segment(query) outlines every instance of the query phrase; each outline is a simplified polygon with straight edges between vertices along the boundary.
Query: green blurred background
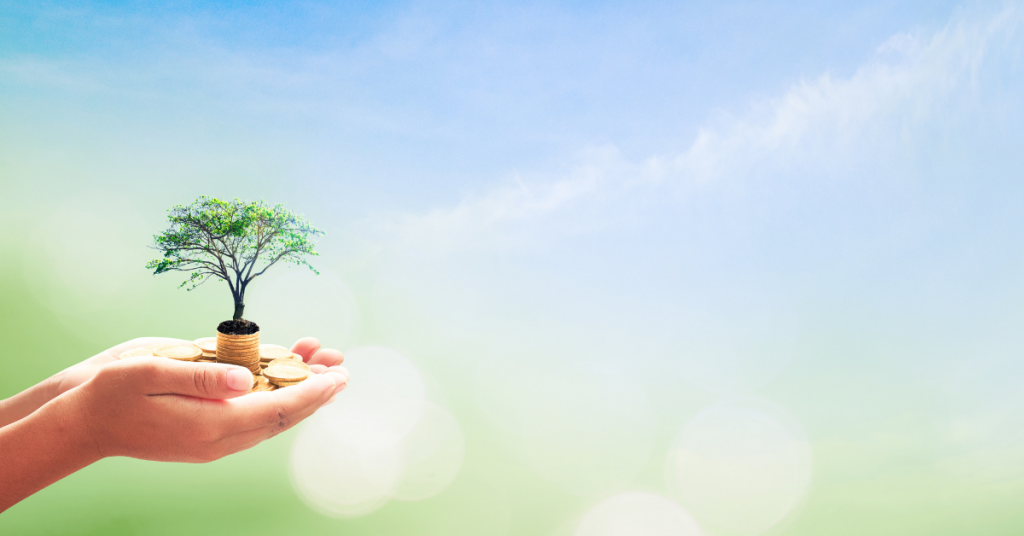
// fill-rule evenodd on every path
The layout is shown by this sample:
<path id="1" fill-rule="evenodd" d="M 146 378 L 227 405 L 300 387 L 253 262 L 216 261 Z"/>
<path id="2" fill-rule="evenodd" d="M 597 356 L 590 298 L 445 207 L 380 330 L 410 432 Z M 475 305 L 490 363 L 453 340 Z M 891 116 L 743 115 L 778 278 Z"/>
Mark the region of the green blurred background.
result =
<path id="1" fill-rule="evenodd" d="M 261 324 L 263 342 L 286 344 L 309 334 L 346 353 L 353 383 L 337 402 L 299 427 L 243 453 L 202 466 L 109 458 L 71 476 L 0 514 L 1 534 L 298 534 L 654 536 L 1021 534 L 1024 490 L 1024 269 L 1022 46 L 1024 11 L 1018 2 L 456 4 L 448 3 L 96 3 L 0 4 L 0 396 L 7 397 L 117 343 L 139 336 L 205 337 L 232 312 L 229 291 L 215 282 L 186 293 L 173 276 L 154 277 L 143 269 L 169 207 L 205 195 L 282 203 L 327 231 L 312 262 L 321 276 L 284 266 L 253 282 L 245 316 Z"/>

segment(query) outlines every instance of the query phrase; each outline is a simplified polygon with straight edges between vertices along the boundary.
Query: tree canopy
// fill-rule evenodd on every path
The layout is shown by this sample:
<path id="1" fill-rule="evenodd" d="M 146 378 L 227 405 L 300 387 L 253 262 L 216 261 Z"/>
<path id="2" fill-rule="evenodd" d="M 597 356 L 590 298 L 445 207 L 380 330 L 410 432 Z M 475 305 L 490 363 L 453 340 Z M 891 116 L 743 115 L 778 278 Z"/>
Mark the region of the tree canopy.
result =
<path id="1" fill-rule="evenodd" d="M 191 290 L 211 279 L 220 279 L 226 281 L 232 293 L 235 305 L 234 321 L 241 319 L 244 308 L 244 297 L 247 286 L 255 278 L 277 263 L 305 266 L 320 274 L 305 258 L 306 255 L 317 256 L 313 239 L 324 234 L 304 218 L 293 213 L 280 204 L 271 206 L 263 201 L 245 202 L 238 200 L 228 201 L 202 196 L 190 205 L 177 205 L 167 211 L 170 228 L 155 236 L 153 248 L 163 253 L 162 258 L 150 261 L 146 266 L 156 275 L 172 271 L 189 273 L 188 277 L 180 286 Z"/>

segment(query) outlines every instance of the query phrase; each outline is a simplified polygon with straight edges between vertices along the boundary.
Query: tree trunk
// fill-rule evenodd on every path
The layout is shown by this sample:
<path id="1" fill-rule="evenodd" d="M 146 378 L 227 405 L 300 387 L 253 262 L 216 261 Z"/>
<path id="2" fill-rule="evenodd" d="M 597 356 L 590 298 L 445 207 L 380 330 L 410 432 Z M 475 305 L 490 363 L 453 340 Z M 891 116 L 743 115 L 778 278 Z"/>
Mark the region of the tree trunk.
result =
<path id="1" fill-rule="evenodd" d="M 242 318 L 244 307 L 244 303 L 240 301 L 235 301 L 235 307 L 234 311 L 233 320 L 239 320 Z"/>

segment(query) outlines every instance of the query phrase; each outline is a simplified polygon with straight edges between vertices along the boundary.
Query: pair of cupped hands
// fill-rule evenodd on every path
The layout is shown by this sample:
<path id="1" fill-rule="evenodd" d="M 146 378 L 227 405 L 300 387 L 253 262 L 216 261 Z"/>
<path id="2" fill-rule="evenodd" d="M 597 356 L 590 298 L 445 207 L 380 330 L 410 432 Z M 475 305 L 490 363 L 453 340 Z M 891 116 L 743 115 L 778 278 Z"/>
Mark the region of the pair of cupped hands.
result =
<path id="1" fill-rule="evenodd" d="M 96 451 L 95 457 L 124 456 L 157 461 L 208 462 L 251 447 L 290 428 L 333 400 L 348 385 L 349 373 L 342 365 L 344 358 L 340 351 L 321 348 L 318 339 L 310 337 L 298 340 L 291 349 L 310 366 L 313 375 L 297 385 L 272 391 L 250 393 L 254 379 L 249 370 L 231 364 L 183 362 L 159 357 L 136 357 L 118 360 L 119 353 L 135 348 L 185 342 L 167 338 L 141 338 L 120 344 L 63 371 L 51 378 L 56 395 L 67 399 L 62 416 L 68 427 L 79 431 Z"/>

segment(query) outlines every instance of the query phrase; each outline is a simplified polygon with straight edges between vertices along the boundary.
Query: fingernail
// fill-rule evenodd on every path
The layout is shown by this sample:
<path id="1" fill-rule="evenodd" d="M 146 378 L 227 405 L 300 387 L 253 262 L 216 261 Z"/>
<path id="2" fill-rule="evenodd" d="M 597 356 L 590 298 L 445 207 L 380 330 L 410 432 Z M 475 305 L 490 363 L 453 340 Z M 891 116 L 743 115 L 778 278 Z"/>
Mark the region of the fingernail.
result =
<path id="1" fill-rule="evenodd" d="M 337 396 L 333 396 L 325 402 L 321 407 L 328 405 L 336 401 Z"/>
<path id="2" fill-rule="evenodd" d="M 238 367 L 231 367 L 233 368 L 226 373 L 226 384 L 230 389 L 238 391 L 248 391 L 252 389 L 253 377 L 249 371 Z"/>
<path id="3" fill-rule="evenodd" d="M 336 395 L 346 388 L 348 382 L 344 382 L 337 385 L 334 390 L 334 395 Z"/>

